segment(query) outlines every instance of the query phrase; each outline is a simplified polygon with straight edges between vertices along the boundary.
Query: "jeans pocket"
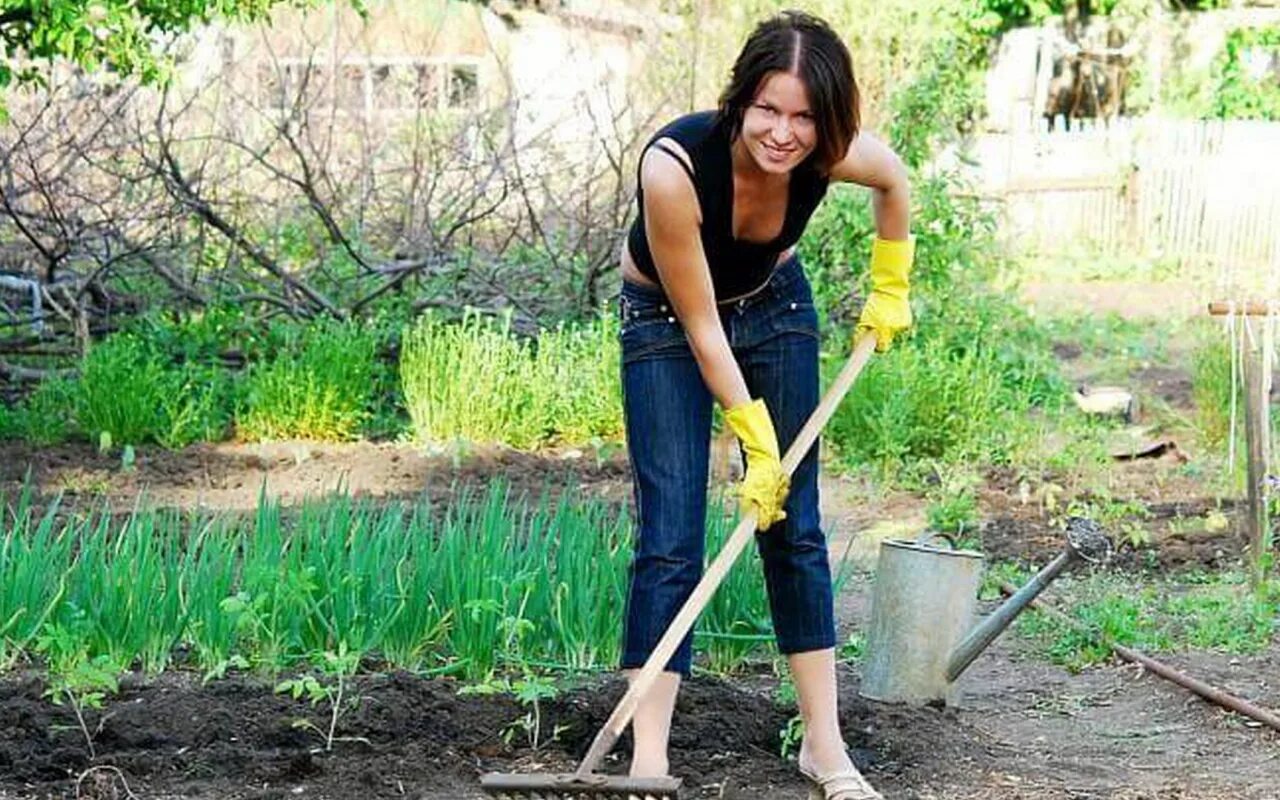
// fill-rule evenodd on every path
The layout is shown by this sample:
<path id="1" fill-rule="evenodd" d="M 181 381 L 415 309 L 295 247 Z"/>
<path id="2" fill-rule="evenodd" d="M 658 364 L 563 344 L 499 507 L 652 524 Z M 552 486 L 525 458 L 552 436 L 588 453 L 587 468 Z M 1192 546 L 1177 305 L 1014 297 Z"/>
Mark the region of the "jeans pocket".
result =
<path id="1" fill-rule="evenodd" d="M 769 321 L 772 331 L 776 334 L 790 333 L 804 335 L 817 339 L 819 335 L 818 317 L 816 307 L 812 300 L 803 298 L 791 299 L 784 299 L 771 310 Z"/>
<path id="2" fill-rule="evenodd" d="M 663 313 L 655 307 L 654 311 L 637 314 L 629 319 L 624 319 L 620 332 L 622 362 L 626 364 L 647 358 L 691 355 L 683 327 L 670 311 Z"/>

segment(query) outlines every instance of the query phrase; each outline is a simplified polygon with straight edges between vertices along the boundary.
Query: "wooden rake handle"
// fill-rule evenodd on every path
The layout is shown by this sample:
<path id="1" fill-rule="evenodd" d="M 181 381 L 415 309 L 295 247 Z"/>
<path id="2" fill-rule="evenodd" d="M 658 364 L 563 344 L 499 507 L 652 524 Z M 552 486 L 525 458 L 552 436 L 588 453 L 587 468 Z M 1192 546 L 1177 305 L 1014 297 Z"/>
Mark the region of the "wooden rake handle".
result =
<path id="1" fill-rule="evenodd" d="M 583 777 L 593 774 L 632 719 L 642 698 L 646 695 L 755 532 L 757 517 L 753 510 L 741 520 L 676 616 L 594 740 L 575 775 Z M 851 355 L 834 382 L 784 455 L 781 464 L 789 477 L 810 449 L 874 351 L 876 340 L 874 334 L 864 334 L 857 342 Z"/>

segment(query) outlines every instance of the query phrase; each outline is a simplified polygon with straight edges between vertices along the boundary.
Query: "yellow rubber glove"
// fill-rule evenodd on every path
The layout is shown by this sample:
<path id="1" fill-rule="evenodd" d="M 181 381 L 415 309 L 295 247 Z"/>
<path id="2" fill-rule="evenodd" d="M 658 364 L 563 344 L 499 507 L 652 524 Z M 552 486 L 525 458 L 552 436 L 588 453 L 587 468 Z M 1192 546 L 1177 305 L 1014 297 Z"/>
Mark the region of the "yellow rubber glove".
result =
<path id="1" fill-rule="evenodd" d="M 878 353 L 889 349 L 895 334 L 910 328 L 913 320 L 908 300 L 909 284 L 908 275 L 914 259 L 914 236 L 904 240 L 885 240 L 877 237 L 873 243 L 870 267 L 872 291 L 863 309 L 856 328 L 855 338 L 864 331 L 871 330 L 876 335 Z"/>
<path id="2" fill-rule="evenodd" d="M 726 423 L 742 443 L 745 453 L 746 468 L 744 478 L 738 490 L 743 515 L 753 508 L 757 513 L 757 530 L 765 530 L 786 517 L 783 507 L 789 488 L 789 478 L 782 469 L 776 433 L 764 400 L 758 398 L 727 410 L 725 414 Z"/>

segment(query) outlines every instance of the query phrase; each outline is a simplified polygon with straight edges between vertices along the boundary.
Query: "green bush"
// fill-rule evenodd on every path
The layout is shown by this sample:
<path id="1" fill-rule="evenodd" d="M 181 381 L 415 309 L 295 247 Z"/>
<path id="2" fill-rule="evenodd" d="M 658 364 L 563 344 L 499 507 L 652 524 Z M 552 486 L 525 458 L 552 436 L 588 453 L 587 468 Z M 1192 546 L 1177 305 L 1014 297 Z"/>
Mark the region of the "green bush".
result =
<path id="1" fill-rule="evenodd" d="M 995 348 L 977 347 L 963 351 L 950 349 L 944 341 L 926 341 L 900 348 L 890 357 L 873 360 L 830 422 L 828 437 L 846 464 L 871 464 L 887 477 L 898 476 L 911 461 L 932 460 L 949 463 L 971 460 L 1004 460 L 1007 453 L 1007 433 L 1014 428 L 1009 418 L 1024 414 L 1032 398 L 1007 385 L 1004 368 Z"/>
<path id="2" fill-rule="evenodd" d="M 227 423 L 230 392 L 230 379 L 219 369 L 193 361 L 175 362 L 170 354 L 161 351 L 155 343 L 132 331 L 116 334 L 95 345 L 83 361 L 80 376 L 72 391 L 75 426 L 81 434 L 95 441 L 105 432 L 115 444 L 137 444 L 154 442 L 166 447 L 180 447 L 196 441 L 224 438 Z"/>
<path id="3" fill-rule="evenodd" d="M 252 441 L 280 439 L 350 440 L 358 437 L 371 419 L 381 386 L 377 378 L 378 337 L 373 329 L 358 323 L 327 321 L 287 329 L 281 349 L 275 356 L 252 364 L 245 379 L 241 400 L 235 419 L 237 437 Z"/>
<path id="4" fill-rule="evenodd" d="M 1253 52 L 1263 52 L 1269 55 L 1280 52 L 1280 27 L 1236 29 L 1229 34 L 1215 67 L 1218 78 L 1214 116 L 1225 119 L 1239 119 L 1280 120 L 1280 82 L 1270 70 L 1259 76 L 1250 73 L 1246 58 Z"/>
<path id="5" fill-rule="evenodd" d="M 67 441 L 75 430 L 74 419 L 75 385 L 72 380 L 64 378 L 51 378 L 42 382 L 31 395 L 8 411 L 3 438 L 19 439 L 38 446 L 49 446 Z"/>
<path id="6" fill-rule="evenodd" d="M 616 320 L 608 313 L 587 325 L 562 325 L 527 342 L 512 335 L 510 317 L 495 321 L 470 312 L 461 323 L 449 323 L 432 314 L 426 315 L 403 333 L 400 371 L 403 391 L 414 435 L 419 441 L 443 442 L 461 438 L 477 442 L 501 442 L 522 449 L 557 443 L 582 443 L 595 438 L 614 439 L 621 435 L 622 421 Z"/>

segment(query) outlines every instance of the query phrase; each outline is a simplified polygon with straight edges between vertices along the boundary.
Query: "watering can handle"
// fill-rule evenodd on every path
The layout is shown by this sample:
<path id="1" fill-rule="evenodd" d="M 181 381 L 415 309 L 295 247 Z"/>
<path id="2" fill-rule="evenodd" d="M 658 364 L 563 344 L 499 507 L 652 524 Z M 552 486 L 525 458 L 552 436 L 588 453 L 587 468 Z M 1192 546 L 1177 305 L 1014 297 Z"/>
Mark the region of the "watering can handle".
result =
<path id="1" fill-rule="evenodd" d="M 946 541 L 952 550 L 958 550 L 959 546 L 955 538 L 949 534 L 940 532 L 926 530 L 919 535 L 915 540 L 915 544 L 922 545 L 937 539 L 941 539 Z"/>

